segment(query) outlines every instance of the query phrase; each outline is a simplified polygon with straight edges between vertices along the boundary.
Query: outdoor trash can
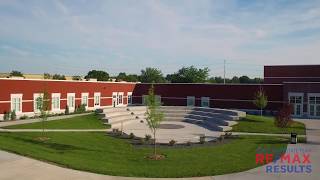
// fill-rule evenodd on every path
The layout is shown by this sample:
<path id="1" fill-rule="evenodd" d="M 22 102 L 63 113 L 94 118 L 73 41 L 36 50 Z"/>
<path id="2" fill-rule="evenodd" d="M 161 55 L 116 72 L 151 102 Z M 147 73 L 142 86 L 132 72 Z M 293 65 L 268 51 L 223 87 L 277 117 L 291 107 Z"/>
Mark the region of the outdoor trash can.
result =
<path id="1" fill-rule="evenodd" d="M 291 144 L 296 144 L 297 142 L 297 133 L 291 133 Z"/>

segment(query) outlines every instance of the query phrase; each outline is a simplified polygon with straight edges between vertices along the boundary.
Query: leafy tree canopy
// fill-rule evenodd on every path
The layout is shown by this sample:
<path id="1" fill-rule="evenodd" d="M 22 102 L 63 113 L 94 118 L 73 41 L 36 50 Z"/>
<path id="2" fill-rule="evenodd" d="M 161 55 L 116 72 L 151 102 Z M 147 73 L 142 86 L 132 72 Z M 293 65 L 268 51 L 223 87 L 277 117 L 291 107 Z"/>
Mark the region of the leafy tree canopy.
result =
<path id="1" fill-rule="evenodd" d="M 103 71 L 96 70 L 93 70 L 89 71 L 87 75 L 85 77 L 86 79 L 93 78 L 97 79 L 99 81 L 108 81 L 109 79 L 109 74 L 107 72 Z"/>
<path id="2" fill-rule="evenodd" d="M 55 74 L 52 76 L 52 79 L 57 80 L 66 80 L 65 75 Z"/>
<path id="3" fill-rule="evenodd" d="M 10 77 L 11 76 L 24 77 L 22 73 L 19 71 L 14 70 L 10 73 Z"/>
<path id="4" fill-rule="evenodd" d="M 165 82 L 165 80 L 162 73 L 160 69 L 154 68 L 149 67 L 144 70 L 141 70 L 140 81 L 143 83 L 160 83 Z"/>
<path id="5" fill-rule="evenodd" d="M 209 75 L 209 70 L 207 67 L 202 69 L 199 68 L 199 69 L 193 66 L 189 66 L 191 67 L 184 67 L 179 70 L 175 73 L 170 75 L 167 75 L 167 80 L 173 83 L 202 83 L 206 82 Z"/>

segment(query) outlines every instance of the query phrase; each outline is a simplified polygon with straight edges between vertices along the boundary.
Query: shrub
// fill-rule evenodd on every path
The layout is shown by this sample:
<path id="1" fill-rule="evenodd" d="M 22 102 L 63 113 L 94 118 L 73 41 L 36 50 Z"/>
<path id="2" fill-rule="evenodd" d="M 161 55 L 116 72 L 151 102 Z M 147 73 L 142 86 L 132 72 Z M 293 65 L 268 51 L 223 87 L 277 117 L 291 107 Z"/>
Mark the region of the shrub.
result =
<path id="1" fill-rule="evenodd" d="M 200 140 L 199 140 L 201 144 L 204 144 L 205 142 L 205 136 L 200 136 Z"/>
<path id="2" fill-rule="evenodd" d="M 77 113 L 84 113 L 86 110 L 86 105 L 85 104 L 81 104 L 81 106 L 80 104 L 76 110 Z"/>
<path id="3" fill-rule="evenodd" d="M 132 133 L 130 133 L 129 137 L 130 139 L 134 139 L 135 137 L 136 136 Z"/>
<path id="4" fill-rule="evenodd" d="M 10 119 L 10 112 L 6 112 L 6 110 L 4 113 L 3 120 L 6 121 Z"/>
<path id="5" fill-rule="evenodd" d="M 172 139 L 172 140 L 169 141 L 169 145 L 172 146 L 176 143 L 176 141 Z"/>
<path id="6" fill-rule="evenodd" d="M 145 139 L 141 138 L 139 140 L 141 145 L 145 144 Z"/>
<path id="7" fill-rule="evenodd" d="M 228 138 L 232 136 L 232 132 L 225 132 L 225 136 L 224 134 L 225 138 Z"/>
<path id="8" fill-rule="evenodd" d="M 67 105 L 65 109 L 65 115 L 68 115 L 69 113 L 69 106 Z"/>
<path id="9" fill-rule="evenodd" d="M 112 129 L 113 134 L 114 133 L 118 133 L 119 129 L 113 128 L 115 129 Z"/>
<path id="10" fill-rule="evenodd" d="M 145 140 L 148 141 L 152 140 L 151 139 L 151 135 L 147 135 L 146 133 L 145 138 Z"/>
<path id="11" fill-rule="evenodd" d="M 187 141 L 186 144 L 187 146 L 191 146 L 192 145 L 191 141 Z"/>
<path id="12" fill-rule="evenodd" d="M 20 117 L 20 120 L 28 119 L 29 117 L 25 115 L 24 115 Z"/>
<path id="13" fill-rule="evenodd" d="M 16 120 L 17 118 L 15 110 L 12 111 L 10 117 L 11 115 L 11 120 Z"/>
<path id="14" fill-rule="evenodd" d="M 284 128 L 288 126 L 293 122 L 291 117 L 293 106 L 289 104 L 285 104 L 279 111 L 277 116 L 276 117 L 274 122 L 277 127 Z"/>

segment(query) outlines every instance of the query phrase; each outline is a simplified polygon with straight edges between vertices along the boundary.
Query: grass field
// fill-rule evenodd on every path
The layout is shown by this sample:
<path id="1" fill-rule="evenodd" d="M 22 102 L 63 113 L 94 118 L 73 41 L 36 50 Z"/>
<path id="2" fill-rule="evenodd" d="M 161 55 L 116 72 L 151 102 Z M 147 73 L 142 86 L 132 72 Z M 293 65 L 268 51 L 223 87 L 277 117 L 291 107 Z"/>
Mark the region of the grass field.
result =
<path id="1" fill-rule="evenodd" d="M 247 170 L 256 167 L 255 160 L 255 156 L 257 148 L 262 147 L 266 148 L 270 147 L 283 149 L 284 152 L 288 141 L 286 138 L 261 136 L 243 136 L 230 142 L 216 146 L 212 146 L 184 148 L 160 148 L 159 152 L 165 155 L 166 159 L 158 161 L 149 160 L 144 157 L 148 155 L 152 152 L 152 148 L 138 148 L 131 145 L 126 140 L 109 137 L 105 133 L 91 132 L 66 132 L 52 133 L 47 133 L 47 136 L 51 139 L 45 142 L 35 140 L 42 134 L 38 133 L 0 133 L 0 148 L 9 151 L 28 156 L 41 160 L 53 162 L 70 168 L 104 174 L 123 176 L 150 177 L 185 177 L 215 175 L 237 172 Z"/>
<path id="2" fill-rule="evenodd" d="M 93 114 L 89 114 L 89 115 L 80 116 L 64 119 L 59 120 L 47 121 L 45 123 L 45 129 L 103 129 L 111 127 L 107 125 L 104 125 L 100 119 Z M 11 129 L 42 129 L 42 124 L 41 122 L 37 122 L 35 123 L 23 124 L 4 127 L 2 128 Z"/>
<path id="3" fill-rule="evenodd" d="M 301 135 L 305 135 L 305 125 L 302 123 L 298 122 L 294 122 L 290 127 L 284 128 L 280 128 L 275 126 L 274 123 L 274 117 L 270 117 L 262 116 L 262 117 L 255 115 L 247 115 L 246 117 L 241 119 L 237 125 L 232 126 L 232 131 L 237 132 L 242 132 L 263 133 L 285 134 L 293 132 L 297 133 Z"/>

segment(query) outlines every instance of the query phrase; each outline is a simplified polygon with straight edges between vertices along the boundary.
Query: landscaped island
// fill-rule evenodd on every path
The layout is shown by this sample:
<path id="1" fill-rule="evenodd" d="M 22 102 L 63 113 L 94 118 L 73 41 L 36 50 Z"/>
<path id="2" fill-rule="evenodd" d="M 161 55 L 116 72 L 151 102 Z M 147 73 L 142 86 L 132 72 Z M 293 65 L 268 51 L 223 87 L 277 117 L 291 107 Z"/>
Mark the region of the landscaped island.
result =
<path id="1" fill-rule="evenodd" d="M 300 135 L 305 135 L 306 133 L 305 129 L 305 125 L 302 123 L 294 121 L 293 122 L 289 127 L 284 128 L 280 128 L 276 126 L 275 127 L 274 120 L 275 118 L 271 116 L 262 116 L 262 117 L 254 115 L 247 115 L 246 117 L 241 119 L 237 125 L 232 126 L 232 131 L 237 132 L 241 132 L 260 133 L 281 134 L 289 134 L 292 132 L 296 133 Z"/>

